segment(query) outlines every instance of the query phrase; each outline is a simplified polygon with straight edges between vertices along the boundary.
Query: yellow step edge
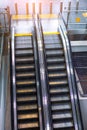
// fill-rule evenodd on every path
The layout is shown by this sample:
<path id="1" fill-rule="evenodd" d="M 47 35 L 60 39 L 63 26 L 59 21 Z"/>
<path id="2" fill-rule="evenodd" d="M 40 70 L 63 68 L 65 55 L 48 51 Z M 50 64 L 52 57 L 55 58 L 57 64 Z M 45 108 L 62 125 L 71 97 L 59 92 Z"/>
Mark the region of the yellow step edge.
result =
<path id="1" fill-rule="evenodd" d="M 53 18 L 58 18 L 58 15 L 56 14 L 40 14 L 39 17 L 45 19 L 46 18 L 50 18 L 48 19 Z"/>
<path id="2" fill-rule="evenodd" d="M 13 35 L 16 37 L 27 36 L 32 36 L 32 33 L 18 33 Z"/>
<path id="3" fill-rule="evenodd" d="M 59 32 L 43 32 L 44 35 L 59 35 L 61 33 Z"/>
<path id="4" fill-rule="evenodd" d="M 23 19 L 32 19 L 32 15 L 12 15 L 12 20 L 16 20 Z"/>

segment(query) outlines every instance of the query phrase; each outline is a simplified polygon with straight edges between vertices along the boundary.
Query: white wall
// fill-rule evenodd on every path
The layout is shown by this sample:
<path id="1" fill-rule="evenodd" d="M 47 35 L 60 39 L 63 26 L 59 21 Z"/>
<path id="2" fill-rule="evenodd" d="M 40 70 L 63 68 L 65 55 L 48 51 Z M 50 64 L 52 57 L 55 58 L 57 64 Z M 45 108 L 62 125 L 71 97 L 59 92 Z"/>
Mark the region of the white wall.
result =
<path id="1" fill-rule="evenodd" d="M 0 8 L 4 7 L 4 8 L 8 6 L 10 7 L 11 13 L 11 14 L 15 14 L 15 10 L 14 5 L 16 3 L 18 3 L 18 8 L 19 14 L 25 14 L 26 12 L 25 7 L 27 2 L 28 4 L 29 2 L 29 12 L 32 13 L 32 3 L 35 2 L 42 2 L 43 6 L 43 10 L 42 8 L 43 13 L 49 13 L 49 3 L 52 2 L 53 2 L 53 11 L 54 13 L 58 12 L 59 5 L 60 1 L 63 1 L 64 5 L 64 7 L 67 7 L 68 5 L 68 1 L 70 0 L 0 0 Z M 87 0 L 79 0 L 80 2 L 80 6 L 84 7 L 85 5 L 87 8 Z M 71 0 L 72 4 L 72 7 L 76 7 L 76 1 L 78 0 Z"/>

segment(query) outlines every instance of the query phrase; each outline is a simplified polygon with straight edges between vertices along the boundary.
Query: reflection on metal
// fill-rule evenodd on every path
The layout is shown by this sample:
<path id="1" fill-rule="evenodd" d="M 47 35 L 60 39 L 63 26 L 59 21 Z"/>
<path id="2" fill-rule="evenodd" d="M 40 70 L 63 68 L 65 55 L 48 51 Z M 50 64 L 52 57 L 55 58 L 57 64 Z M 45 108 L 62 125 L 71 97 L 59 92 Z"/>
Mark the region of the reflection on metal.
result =
<path id="1" fill-rule="evenodd" d="M 16 37 L 20 37 L 25 36 L 32 36 L 32 33 L 18 33 L 13 35 Z"/>
<path id="2" fill-rule="evenodd" d="M 13 67 L 12 72 L 12 78 L 13 82 L 12 86 L 13 98 L 13 113 L 14 123 L 14 127 L 13 125 L 14 130 L 17 130 L 17 112 L 16 99 L 16 81 L 15 74 L 16 76 L 15 71 L 15 48 L 14 39 L 15 41 L 14 36 L 14 27 L 12 27 L 12 42 L 11 46 L 12 52 L 12 69 Z"/>

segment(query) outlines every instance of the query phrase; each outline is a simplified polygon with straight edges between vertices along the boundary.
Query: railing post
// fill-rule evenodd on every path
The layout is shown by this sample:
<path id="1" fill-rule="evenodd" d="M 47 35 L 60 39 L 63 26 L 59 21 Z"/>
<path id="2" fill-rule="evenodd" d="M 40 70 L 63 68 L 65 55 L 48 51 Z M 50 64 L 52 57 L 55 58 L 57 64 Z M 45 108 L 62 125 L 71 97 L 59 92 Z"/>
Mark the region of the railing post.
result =
<path id="1" fill-rule="evenodd" d="M 63 2 L 60 2 L 60 12 L 62 15 L 63 7 Z"/>
<path id="2" fill-rule="evenodd" d="M 67 20 L 67 27 L 68 27 L 69 15 L 70 15 L 71 5 L 71 1 L 69 1 L 68 5 L 68 9 Z"/>
<path id="3" fill-rule="evenodd" d="M 18 15 L 18 6 L 16 2 L 15 5 L 15 14 Z"/>

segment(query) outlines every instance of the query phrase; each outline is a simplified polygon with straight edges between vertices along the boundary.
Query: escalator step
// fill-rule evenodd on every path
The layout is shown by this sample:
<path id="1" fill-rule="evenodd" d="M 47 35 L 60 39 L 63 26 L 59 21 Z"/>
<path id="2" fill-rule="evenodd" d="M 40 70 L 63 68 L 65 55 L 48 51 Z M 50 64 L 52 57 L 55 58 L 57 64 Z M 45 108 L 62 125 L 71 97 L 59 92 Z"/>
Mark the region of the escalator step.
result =
<path id="1" fill-rule="evenodd" d="M 36 104 L 28 105 L 30 104 L 26 105 L 18 106 L 17 109 L 18 111 L 22 111 L 31 110 L 29 111 L 33 110 L 36 110 L 37 109 L 37 105 Z"/>
<path id="2" fill-rule="evenodd" d="M 54 50 L 59 48 L 60 49 L 64 48 L 62 46 L 62 44 L 54 43 L 56 44 L 45 44 L 45 49 L 48 50 Z"/>
<path id="3" fill-rule="evenodd" d="M 24 48 L 31 48 L 32 50 L 32 44 L 25 43 L 25 44 L 18 43 L 17 45 L 16 43 L 16 48 L 14 49 L 16 49 L 19 48 L 17 49 Z"/>
<path id="4" fill-rule="evenodd" d="M 24 123 L 26 124 L 22 123 L 18 124 L 18 130 L 39 130 L 38 126 L 39 128 L 39 126 L 38 122 L 34 122 L 36 123 Z"/>
<path id="5" fill-rule="evenodd" d="M 26 54 L 33 55 L 33 50 L 32 49 L 30 50 L 16 50 L 16 56 L 19 55 L 19 56 L 22 55 Z"/>
<path id="6" fill-rule="evenodd" d="M 65 103 L 59 102 L 61 103 L 55 103 L 53 104 L 52 102 L 52 111 L 59 111 L 62 110 L 60 111 L 71 109 L 71 104 L 67 102 L 66 103 L 64 102 Z"/>
<path id="7" fill-rule="evenodd" d="M 57 81 L 55 82 L 51 81 L 50 80 L 49 85 L 53 86 L 58 85 L 66 85 L 68 83 L 67 80 L 62 80 L 64 81 L 60 80 L 62 81 Z"/>
<path id="8" fill-rule="evenodd" d="M 35 85 L 35 81 L 34 80 L 28 81 L 24 80 L 26 81 L 22 81 L 16 82 L 16 85 L 20 86 L 21 85 Z"/>
<path id="9" fill-rule="evenodd" d="M 46 54 L 47 57 L 57 56 L 62 55 L 63 57 L 63 51 L 61 50 L 57 50 L 59 51 L 47 51 Z"/>
<path id="10" fill-rule="evenodd" d="M 27 46 L 23 47 L 24 48 L 20 47 L 18 48 L 19 47 L 16 48 L 16 52 L 19 51 L 28 51 L 32 50 L 33 52 L 33 48 L 31 47 L 25 47 Z"/>
<path id="11" fill-rule="evenodd" d="M 32 102 L 30 101 L 36 101 L 36 99 L 37 101 L 36 96 L 27 96 L 25 97 L 17 97 L 17 102 L 30 102 L 28 101 Z"/>
<path id="12" fill-rule="evenodd" d="M 70 112 L 66 112 L 58 113 L 56 111 L 56 113 L 52 115 L 53 120 L 63 120 L 63 122 L 65 118 L 67 120 L 68 119 L 72 119 L 72 114 Z"/>
<path id="13" fill-rule="evenodd" d="M 25 80 L 23 79 L 27 80 L 31 80 L 30 79 L 34 80 L 35 78 L 35 74 L 33 73 L 22 73 L 18 72 L 20 73 L 16 72 L 16 81 L 23 80 L 21 79 Z"/>
<path id="14" fill-rule="evenodd" d="M 38 114 L 36 113 L 32 114 L 22 114 L 18 115 L 18 120 L 21 120 L 26 119 L 24 120 L 29 119 L 37 119 L 38 118 Z"/>
<path id="15" fill-rule="evenodd" d="M 17 70 L 22 69 L 34 69 L 34 65 L 30 66 L 32 65 L 25 65 L 27 66 L 22 65 L 20 66 L 16 65 L 16 69 L 19 69 Z"/>
<path id="16" fill-rule="evenodd" d="M 57 62 L 55 63 L 60 62 L 64 62 L 64 60 L 65 62 L 64 57 L 60 57 L 62 58 L 52 58 L 54 59 L 50 58 L 47 58 L 47 63 L 52 64 L 50 63 Z"/>
<path id="17" fill-rule="evenodd" d="M 50 65 L 52 66 L 48 66 L 48 70 L 52 71 L 53 70 L 58 70 L 65 69 L 65 65 L 61 65 L 60 67 L 60 65 L 56 66 L 57 65 L 54 66 Z"/>
<path id="18" fill-rule="evenodd" d="M 54 79 L 59 78 L 61 78 L 62 76 L 62 78 L 67 76 L 66 73 L 59 73 L 61 74 L 57 73 L 52 73 L 54 74 L 48 74 L 48 77 L 51 79 L 56 78 Z"/>
<path id="19" fill-rule="evenodd" d="M 20 89 L 17 88 L 17 93 L 23 93 L 21 94 L 26 93 L 35 93 L 36 91 L 36 89 L 34 88 L 30 88 L 32 89 L 28 88 L 26 90 L 25 86 L 24 88 Z"/>
<path id="20" fill-rule="evenodd" d="M 70 101 L 70 97 L 66 96 L 61 96 L 63 97 L 59 96 L 61 97 L 57 96 L 59 97 L 51 97 L 51 101 L 52 103 L 55 102 L 53 103 L 64 102 L 69 102 Z"/>
<path id="21" fill-rule="evenodd" d="M 62 123 L 55 123 L 53 124 L 53 128 L 57 130 L 74 130 L 73 122 L 67 121 L 69 122 L 64 123 L 60 122 Z"/>
<path id="22" fill-rule="evenodd" d="M 61 93 L 65 93 L 69 92 L 68 86 L 66 89 L 66 87 L 64 88 L 59 87 L 61 88 L 56 87 L 58 88 L 51 88 L 50 90 L 50 94 L 56 94 Z"/>

